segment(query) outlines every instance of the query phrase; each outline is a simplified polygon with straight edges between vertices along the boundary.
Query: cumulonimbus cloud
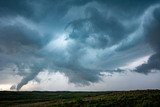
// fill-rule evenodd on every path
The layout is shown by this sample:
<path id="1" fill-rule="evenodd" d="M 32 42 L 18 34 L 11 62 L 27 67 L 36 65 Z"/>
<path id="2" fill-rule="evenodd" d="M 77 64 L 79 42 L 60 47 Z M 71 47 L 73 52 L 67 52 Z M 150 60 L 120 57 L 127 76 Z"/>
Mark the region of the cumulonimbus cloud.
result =
<path id="1" fill-rule="evenodd" d="M 148 62 L 137 67 L 136 70 L 138 72 L 144 73 L 146 74 L 152 71 L 153 70 L 160 70 L 160 65 L 159 67 L 160 63 L 160 6 L 158 5 L 154 6 L 156 7 L 151 7 L 152 11 L 152 16 L 150 16 L 149 22 L 146 23 L 145 28 L 146 39 L 147 41 L 150 45 L 154 51 L 155 53 L 149 58 Z"/>
<path id="2" fill-rule="evenodd" d="M 118 68 L 132 61 L 132 60 L 147 54 L 151 54 L 149 50 L 143 51 L 144 47 L 151 46 L 155 53 L 154 55 L 150 57 L 147 64 L 140 65 L 135 71 L 142 73 L 148 73 L 150 70 L 155 69 L 159 70 L 159 55 L 160 49 L 159 42 L 160 14 L 158 5 L 153 5 L 156 1 L 151 2 L 148 0 L 145 5 L 141 6 L 141 11 L 136 14 L 134 8 L 127 5 L 119 4 L 117 6 L 123 7 L 122 10 L 112 9 L 111 8 L 115 1 L 99 1 L 93 0 L 81 1 L 68 0 L 64 1 L 54 0 L 56 1 L 46 0 L 34 1 L 28 0 L 25 2 L 18 0 L 12 4 L 2 0 L 4 5 L 1 4 L 0 11 L 1 12 L 6 14 L 0 14 L 0 70 L 10 67 L 19 75 L 23 77 L 16 89 L 19 90 L 30 81 L 34 79 L 38 74 L 40 72 L 47 69 L 49 71 L 58 71 L 64 73 L 71 83 L 88 85 L 92 82 L 98 82 L 101 78 L 101 72 L 120 72 L 125 71 Z M 72 8 L 76 7 L 84 11 L 79 14 L 79 18 L 75 17 Z M 127 6 L 131 13 L 127 13 L 121 14 Z M 153 7 L 151 12 L 149 10 L 151 5 Z M 134 19 L 126 16 L 134 16 Z M 142 50 L 138 51 L 137 52 L 137 47 Z M 23 3 L 24 8 L 20 7 Z M 124 4 L 128 4 L 127 0 Z M 136 0 L 133 4 L 137 4 Z M 43 5 L 47 3 L 47 6 Z M 134 22 L 130 22 L 131 19 Z M 147 13 L 148 15 L 143 15 Z M 143 4 L 143 2 L 139 3 Z"/>

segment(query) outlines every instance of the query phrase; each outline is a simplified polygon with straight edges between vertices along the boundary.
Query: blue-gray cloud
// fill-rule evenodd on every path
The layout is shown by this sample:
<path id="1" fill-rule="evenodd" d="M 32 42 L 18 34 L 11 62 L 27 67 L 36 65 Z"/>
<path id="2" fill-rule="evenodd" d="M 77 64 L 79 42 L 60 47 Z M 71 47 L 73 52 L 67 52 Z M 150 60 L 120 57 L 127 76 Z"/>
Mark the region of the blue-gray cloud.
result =
<path id="1" fill-rule="evenodd" d="M 137 67 L 136 70 L 138 72 L 144 73 L 146 74 L 150 72 L 152 71 L 150 70 L 160 70 L 160 6 L 157 6 L 152 10 L 153 14 L 152 12 L 152 17 L 149 22 L 148 21 L 145 27 L 145 29 L 146 39 L 147 41 L 155 52 L 149 59 L 147 63 L 145 64 L 143 64 Z"/>
<path id="2" fill-rule="evenodd" d="M 24 1 L 20 0 L 11 1 L 1 0 L 0 3 L 0 71 L 4 70 L 9 67 L 19 75 L 23 77 L 17 86 L 17 90 L 20 90 L 22 86 L 26 84 L 31 80 L 35 79 L 39 72 L 44 70 L 57 71 L 64 73 L 71 83 L 88 85 L 92 82 L 98 82 L 101 78 L 101 72 L 122 72 L 123 70 L 117 68 L 124 66 L 135 59 L 146 55 L 153 54 L 146 64 L 141 65 L 134 70 L 142 73 L 149 72 L 153 69 L 159 70 L 159 59 L 160 48 L 159 43 L 160 13 L 159 8 L 160 8 L 158 0 L 149 1 L 151 0 L 142 1 L 128 0 L 123 1 L 119 0 L 84 0 L 68 0 L 64 1 L 56 0 L 28 0 Z M 147 49 L 148 45 L 152 48 Z"/>

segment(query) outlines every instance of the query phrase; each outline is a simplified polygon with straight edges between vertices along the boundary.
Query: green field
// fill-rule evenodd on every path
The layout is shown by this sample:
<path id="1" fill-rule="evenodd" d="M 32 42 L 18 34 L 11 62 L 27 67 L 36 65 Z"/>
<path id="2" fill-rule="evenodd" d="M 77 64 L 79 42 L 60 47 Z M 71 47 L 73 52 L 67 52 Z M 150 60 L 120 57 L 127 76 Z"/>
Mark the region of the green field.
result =
<path id="1" fill-rule="evenodd" d="M 96 92 L 72 92 L 66 91 L 58 92 L 38 91 L 27 92 L 25 91 L 21 92 L 1 91 L 0 94 L 0 107 L 55 107 L 53 106 L 60 107 L 160 107 L 160 90 L 138 90 L 134 91 L 116 91 Z"/>

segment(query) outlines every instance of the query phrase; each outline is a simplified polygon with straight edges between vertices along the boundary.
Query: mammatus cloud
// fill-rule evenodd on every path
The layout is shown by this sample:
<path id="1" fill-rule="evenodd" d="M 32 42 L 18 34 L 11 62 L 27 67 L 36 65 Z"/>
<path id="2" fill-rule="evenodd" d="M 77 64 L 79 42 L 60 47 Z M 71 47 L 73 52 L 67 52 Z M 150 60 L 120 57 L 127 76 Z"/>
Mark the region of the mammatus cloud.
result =
<path id="1" fill-rule="evenodd" d="M 149 73 L 153 69 L 159 70 L 160 46 L 159 47 L 160 9 L 159 2 L 147 0 L 145 3 L 141 1 L 135 1 L 131 4 L 126 0 L 123 4 L 115 1 L 91 0 L 80 0 L 76 1 L 72 0 L 61 1 L 57 0 L 43 0 L 37 1 L 31 0 L 21 1 L 23 0 L 12 1 L 8 1 L 1 0 L 0 7 L 0 18 L 0 71 L 4 70 L 7 68 L 12 68 L 16 75 L 19 75 L 23 77 L 16 87 L 19 90 L 30 81 L 37 78 L 35 77 L 42 71 L 47 70 L 51 72 L 56 72 L 58 71 L 64 73 L 68 78 L 70 82 L 77 84 L 88 85 L 93 82 L 97 82 L 101 80 L 101 72 L 121 72 L 125 70 L 117 69 L 131 62 L 135 59 L 146 55 L 153 54 L 149 59 L 147 63 L 139 66 L 134 70 L 141 73 Z M 77 17 L 77 12 L 75 12 L 74 8 L 80 9 L 79 17 Z M 147 49 L 148 45 L 152 48 Z M 14 84 L 11 89 L 15 88 Z M 155 53 L 151 53 L 153 49 Z"/>

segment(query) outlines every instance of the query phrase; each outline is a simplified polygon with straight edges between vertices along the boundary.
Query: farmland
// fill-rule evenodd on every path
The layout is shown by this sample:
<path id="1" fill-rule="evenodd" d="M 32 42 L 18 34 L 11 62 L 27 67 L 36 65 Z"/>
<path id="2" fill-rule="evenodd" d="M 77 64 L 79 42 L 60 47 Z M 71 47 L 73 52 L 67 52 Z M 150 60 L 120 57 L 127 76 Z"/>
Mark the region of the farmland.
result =
<path id="1" fill-rule="evenodd" d="M 52 91 L 54 92 L 50 91 L 1 91 L 0 94 L 0 107 L 159 107 L 160 105 L 160 90 L 136 90 L 132 91 L 115 91 L 95 92 L 80 92 L 60 91 L 56 91 L 58 92 Z"/>

